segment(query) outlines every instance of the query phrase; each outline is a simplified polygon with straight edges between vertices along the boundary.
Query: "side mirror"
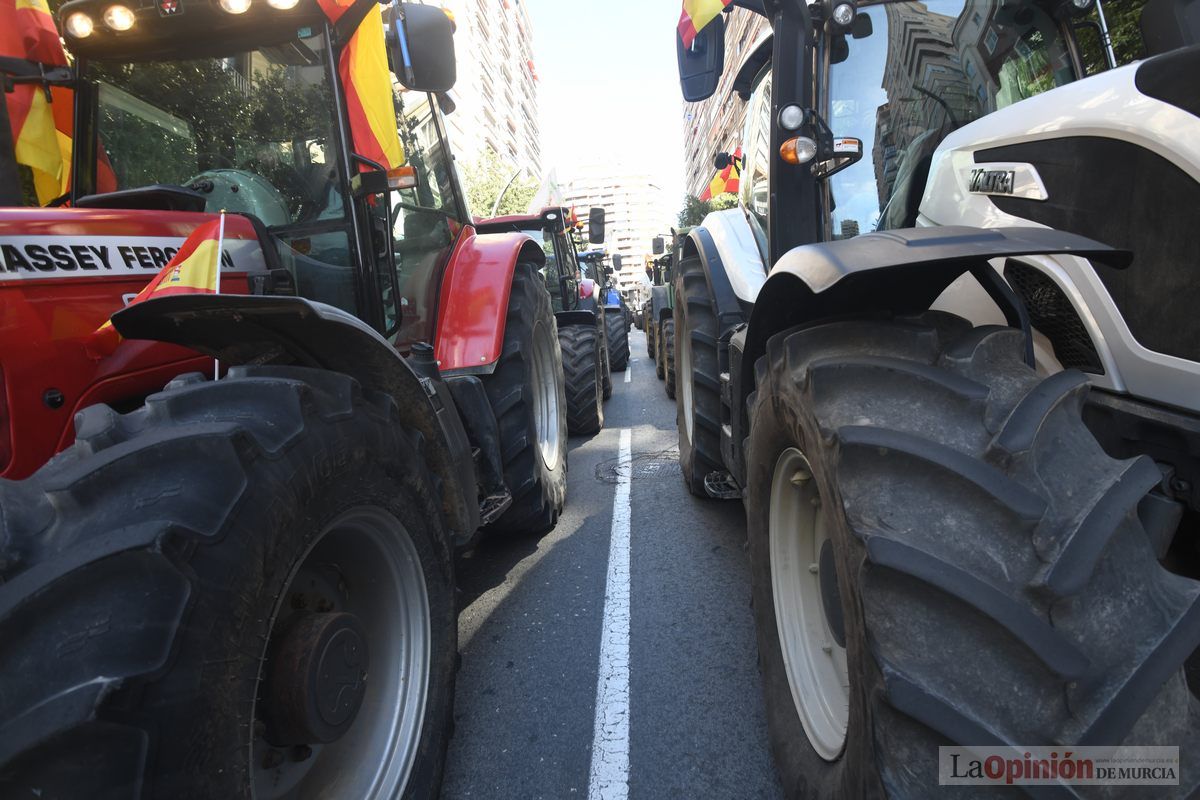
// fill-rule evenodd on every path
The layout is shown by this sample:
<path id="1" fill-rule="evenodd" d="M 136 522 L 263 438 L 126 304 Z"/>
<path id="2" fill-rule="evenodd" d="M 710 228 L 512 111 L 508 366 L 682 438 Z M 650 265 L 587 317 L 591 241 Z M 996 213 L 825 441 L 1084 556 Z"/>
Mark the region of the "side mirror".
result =
<path id="1" fill-rule="evenodd" d="M 725 21 L 723 13 L 719 15 L 698 32 L 690 47 L 685 47 L 680 33 L 676 31 L 677 58 L 681 89 L 684 99 L 689 102 L 697 102 L 707 99 L 715 93 L 724 65 L 725 33 Z"/>
<path id="2" fill-rule="evenodd" d="M 389 55 L 393 71 L 402 85 L 411 90 L 438 94 L 448 92 L 456 83 L 456 65 L 453 36 L 453 24 L 441 7 L 400 3 L 393 17 L 388 35 Z"/>
<path id="3" fill-rule="evenodd" d="M 605 209 L 602 207 L 592 207 L 589 212 L 588 222 L 589 236 L 589 243 L 594 244 L 600 244 L 604 242 L 605 236 Z"/>
<path id="4" fill-rule="evenodd" d="M 665 251 L 665 243 L 663 237 L 659 236 L 652 239 L 652 249 L 653 255 L 662 255 Z"/>
<path id="5" fill-rule="evenodd" d="M 612 270 L 620 272 L 622 265 L 622 256 L 619 254 L 614 254 L 612 257 Z"/>

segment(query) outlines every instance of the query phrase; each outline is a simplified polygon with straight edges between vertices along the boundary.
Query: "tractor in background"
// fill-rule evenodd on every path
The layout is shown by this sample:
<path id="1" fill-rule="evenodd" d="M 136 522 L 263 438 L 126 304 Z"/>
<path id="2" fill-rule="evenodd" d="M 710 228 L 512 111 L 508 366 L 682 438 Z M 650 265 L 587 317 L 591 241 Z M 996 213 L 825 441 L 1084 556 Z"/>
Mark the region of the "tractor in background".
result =
<path id="1" fill-rule="evenodd" d="M 613 254 L 609 265 L 609 255 L 602 249 L 593 249 L 579 254 L 579 262 L 586 282 L 584 291 L 590 294 L 582 299 L 585 308 L 602 309 L 605 331 L 606 349 L 608 353 L 610 372 L 624 372 L 628 366 L 630 355 L 630 348 L 628 335 L 630 324 L 624 301 L 613 280 L 615 272 L 620 270 L 621 254 Z"/>
<path id="2" fill-rule="evenodd" d="M 805 797 L 928 797 L 939 789 L 939 745 L 985 746 L 1017 760 L 1028 747 L 1167 745 L 1186 753 L 1200 748 L 1200 579 L 1198 551 L 1200 384 L 1194 269 L 1200 196 L 1200 32 L 1191 0 L 1149 0 L 1140 15 L 1147 60 L 1086 77 L 1075 35 L 1094 2 L 941 0 L 887 2 L 732 0 L 737 11 L 766 15 L 771 32 L 743 55 L 731 86 L 747 104 L 739 207 L 712 213 L 686 236 L 674 278 L 680 457 L 685 484 L 697 496 L 744 500 L 754 609 L 771 744 L 785 793 Z M 690 103 L 712 96 L 724 67 L 724 18 L 720 15 L 688 45 L 677 37 L 681 87 Z M 1160 787 L 1167 796 L 1191 797 L 1200 785 L 1200 765 L 1181 759 L 1178 785 Z M 1082 797 L 1105 787 L 1046 786 Z"/>
<path id="3" fill-rule="evenodd" d="M 479 234 L 470 221 L 446 141 L 440 106 L 455 79 L 452 21 L 437 7 L 361 0 L 340 5 L 185 1 L 156 5 L 70 0 L 59 11 L 65 42 L 76 58 L 71 192 L 59 208 L 0 210 L 0 456 L 0 795 L 7 797 L 318 796 L 372 798 L 437 795 L 451 729 L 457 649 L 454 553 L 486 530 L 528 534 L 553 527 L 565 498 L 566 426 L 561 361 L 541 242 L 519 233 Z M 222 293 L 175 295 L 120 307 L 171 258 L 188 233 L 227 209 Z M 109 356 L 88 357 L 88 336 L 110 317 L 124 339 Z"/>
<path id="4" fill-rule="evenodd" d="M 675 335 L 673 277 L 680 250 L 689 229 L 677 230 L 672 229 L 669 250 L 667 248 L 666 237 L 658 236 L 653 239 L 652 250 L 655 256 L 647 272 L 652 284 L 651 295 L 645 305 L 647 345 L 649 355 L 656 362 L 656 376 L 663 381 L 667 397 L 674 400 L 676 390 L 675 357 Z"/>
<path id="5" fill-rule="evenodd" d="M 558 330 L 565 387 L 567 428 L 570 435 L 592 435 L 602 429 L 604 422 L 603 402 L 612 395 L 603 306 L 584 303 L 580 266 L 573 236 L 568 235 L 569 210 L 562 207 L 545 208 L 540 214 L 518 215 L 476 220 L 476 228 L 481 233 L 520 232 L 540 242 L 546 257 L 540 274 L 551 296 Z M 598 207 L 589 211 L 588 234 L 590 244 L 602 244 L 604 239 L 605 211 Z"/>

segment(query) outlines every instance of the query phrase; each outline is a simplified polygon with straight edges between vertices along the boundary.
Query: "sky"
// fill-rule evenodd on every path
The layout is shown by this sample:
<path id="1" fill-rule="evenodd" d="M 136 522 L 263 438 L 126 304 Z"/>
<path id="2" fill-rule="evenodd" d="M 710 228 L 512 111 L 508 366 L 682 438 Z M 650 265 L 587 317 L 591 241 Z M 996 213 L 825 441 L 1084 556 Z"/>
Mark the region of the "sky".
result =
<path id="1" fill-rule="evenodd" d="M 674 36 L 682 5 L 678 0 L 523 0 L 533 25 L 535 64 L 539 78 L 538 97 L 544 168 L 556 168 L 560 184 L 570 180 L 573 169 L 581 164 L 625 160 L 639 164 L 653 175 L 667 194 L 683 206 L 683 167 L 682 100 L 677 77 Z"/>

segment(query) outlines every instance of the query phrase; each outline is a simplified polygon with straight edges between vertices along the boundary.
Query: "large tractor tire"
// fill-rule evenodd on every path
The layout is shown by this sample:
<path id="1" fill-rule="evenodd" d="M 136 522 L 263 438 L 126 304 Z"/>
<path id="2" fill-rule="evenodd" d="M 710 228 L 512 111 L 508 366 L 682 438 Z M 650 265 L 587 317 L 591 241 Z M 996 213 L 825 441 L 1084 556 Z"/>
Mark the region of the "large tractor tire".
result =
<path id="1" fill-rule="evenodd" d="M 565 385 L 567 428 L 569 435 L 590 435 L 601 431 L 604 423 L 602 370 L 603 366 L 602 345 L 596 327 L 590 324 L 583 325 L 569 325 L 558 329 Z"/>
<path id="2" fill-rule="evenodd" d="M 658 326 L 657 321 L 651 319 L 647 312 L 642 328 L 646 335 L 648 358 L 653 361 L 656 359 L 657 334 L 656 333 Z"/>
<path id="3" fill-rule="evenodd" d="M 515 269 L 500 360 L 492 374 L 484 377 L 485 388 L 498 423 L 505 481 L 513 497 L 511 506 L 488 528 L 497 533 L 542 533 L 554 527 L 563 506 L 566 492 L 567 430 L 563 369 L 556 324 L 549 296 L 534 264 L 520 262 Z"/>
<path id="4" fill-rule="evenodd" d="M 621 309 L 606 309 L 604 318 L 607 329 L 607 339 L 609 347 L 610 372 L 624 372 L 627 368 L 630 356 L 630 347 L 625 316 Z"/>
<path id="5" fill-rule="evenodd" d="M 295 796 L 392 798 L 437 796 L 451 729 L 457 640 L 453 553 L 442 519 L 437 484 L 423 460 L 421 435 L 403 429 L 394 401 L 339 374 L 303 368 L 236 368 L 215 384 L 196 374 L 180 377 L 129 415 L 96 405 L 76 415 L 77 443 L 23 483 L 0 482 L 0 795 L 6 798 L 242 798 L 275 796 L 280 787 L 293 787 Z"/>
<path id="6" fill-rule="evenodd" d="M 663 340 L 663 323 L 659 320 L 655 320 L 649 328 L 647 337 L 656 341 L 656 345 L 658 352 L 663 353 L 663 357 L 656 360 L 655 365 L 655 372 L 658 379 L 663 380 L 665 376 L 666 357 L 665 356 L 665 346 Z"/>
<path id="7" fill-rule="evenodd" d="M 1186 685 L 1183 664 L 1200 642 L 1200 583 L 1164 570 L 1138 517 L 1139 503 L 1163 476 L 1147 457 L 1119 461 L 1106 456 L 1080 419 L 1088 380 L 1073 370 L 1042 379 L 1023 363 L 1023 333 L 996 325 L 974 329 L 958 317 L 930 312 L 915 320 L 844 321 L 778 334 L 756 366 L 757 390 L 751 397 L 746 505 L 756 626 L 772 748 L 786 793 L 795 797 L 930 797 L 938 792 L 938 745 L 999 746 L 1169 745 L 1184 753 L 1200 752 L 1200 707 Z M 1181 784 L 1154 796 L 1192 797 L 1200 780 L 1200 763 L 1181 758 Z M 1079 787 L 1082 796 L 1126 797 L 1127 787 Z"/>
<path id="8" fill-rule="evenodd" d="M 705 274 L 699 258 L 693 257 L 680 261 L 676 290 L 675 325 L 681 333 L 675 339 L 674 360 L 678 371 L 677 422 L 681 469 L 685 483 L 692 494 L 699 497 L 708 497 L 704 484 L 705 477 L 711 472 L 723 470 L 720 442 L 721 401 L 717 344 L 720 333 Z"/>
<path id="9" fill-rule="evenodd" d="M 664 385 L 667 397 L 671 399 L 676 399 L 675 337 L 674 332 L 675 323 L 673 318 L 668 318 L 661 324 L 662 338 L 662 351 L 664 355 Z"/>
<path id="10" fill-rule="evenodd" d="M 613 389 L 610 365 L 610 353 L 607 335 L 607 329 L 602 316 L 598 316 L 596 323 L 597 335 L 601 342 L 602 354 L 603 400 L 607 401 L 611 398 Z"/>

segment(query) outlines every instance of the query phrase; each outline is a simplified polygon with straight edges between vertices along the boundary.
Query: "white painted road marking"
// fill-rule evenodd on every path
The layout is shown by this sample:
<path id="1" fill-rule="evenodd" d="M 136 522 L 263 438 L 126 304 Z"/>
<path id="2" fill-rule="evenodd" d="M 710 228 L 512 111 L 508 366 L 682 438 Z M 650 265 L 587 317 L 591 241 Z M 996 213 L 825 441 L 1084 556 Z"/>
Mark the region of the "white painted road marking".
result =
<path id="1" fill-rule="evenodd" d="M 624 381 L 626 383 L 631 383 L 632 371 L 632 364 L 626 366 Z"/>
<path id="2" fill-rule="evenodd" d="M 620 433 L 616 488 L 614 497 L 595 709 L 594 734 L 588 793 L 589 800 L 625 800 L 628 796 L 630 738 L 629 734 L 630 558 L 631 429 L 622 429 Z"/>

